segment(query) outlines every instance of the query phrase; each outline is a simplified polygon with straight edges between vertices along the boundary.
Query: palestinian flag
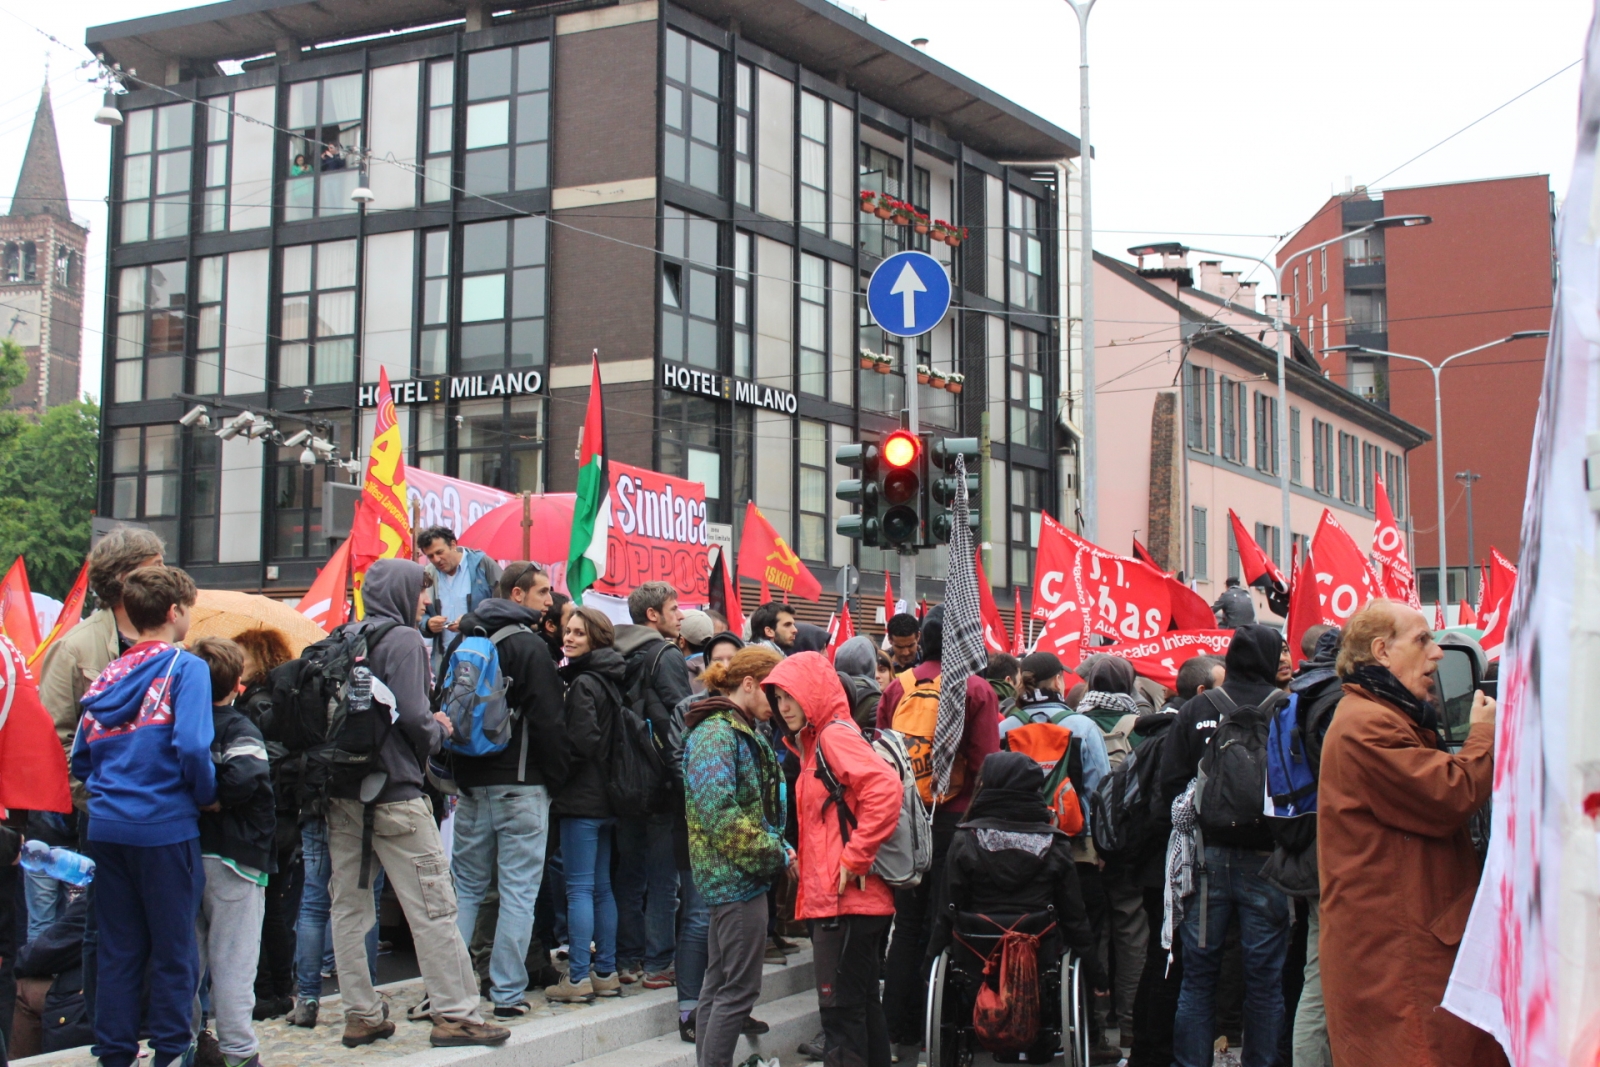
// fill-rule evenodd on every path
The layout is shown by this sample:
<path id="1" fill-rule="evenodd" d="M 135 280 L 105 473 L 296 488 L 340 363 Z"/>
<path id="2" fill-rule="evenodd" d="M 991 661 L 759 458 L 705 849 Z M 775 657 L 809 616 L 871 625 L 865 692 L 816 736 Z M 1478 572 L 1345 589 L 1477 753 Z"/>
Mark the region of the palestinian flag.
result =
<path id="1" fill-rule="evenodd" d="M 578 474 L 567 570 L 567 586 L 574 603 L 582 604 L 582 592 L 606 575 L 609 528 L 611 524 L 609 492 L 609 477 L 605 454 L 604 412 L 597 351 L 592 357 L 592 384 L 578 457 Z"/>

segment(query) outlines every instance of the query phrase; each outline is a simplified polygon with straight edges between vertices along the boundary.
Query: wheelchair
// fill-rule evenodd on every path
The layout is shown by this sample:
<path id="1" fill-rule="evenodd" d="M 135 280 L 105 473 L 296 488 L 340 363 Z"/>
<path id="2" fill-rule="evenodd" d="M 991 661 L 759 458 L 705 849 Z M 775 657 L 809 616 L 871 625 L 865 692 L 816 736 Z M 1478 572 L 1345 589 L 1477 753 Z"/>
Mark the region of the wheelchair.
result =
<path id="1" fill-rule="evenodd" d="M 928 987 L 925 1036 L 929 1067 L 968 1067 L 983 1049 L 973 1025 L 973 1007 L 984 978 L 984 963 L 1008 929 L 1039 936 L 1038 973 L 1041 1000 L 1039 1033 L 1034 1045 L 1020 1053 L 994 1053 L 996 1063 L 1047 1063 L 1062 1058 L 1066 1067 L 1089 1067 L 1089 994 L 1080 959 L 1064 945 L 1053 908 L 1038 912 L 984 915 L 959 911 L 951 904 L 953 940 L 932 965 Z"/>

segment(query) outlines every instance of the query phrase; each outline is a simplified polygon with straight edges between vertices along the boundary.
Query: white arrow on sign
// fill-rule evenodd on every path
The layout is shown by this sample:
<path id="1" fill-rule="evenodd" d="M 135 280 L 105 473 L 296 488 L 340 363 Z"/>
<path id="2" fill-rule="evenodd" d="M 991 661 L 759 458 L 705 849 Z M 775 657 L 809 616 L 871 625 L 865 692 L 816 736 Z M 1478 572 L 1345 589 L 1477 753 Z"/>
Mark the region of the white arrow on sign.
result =
<path id="1" fill-rule="evenodd" d="M 915 293 L 927 292 L 927 287 L 921 280 L 911 263 L 907 261 L 890 291 L 891 295 L 901 295 L 903 300 L 903 328 L 907 330 L 914 329 L 916 323 L 915 302 Z"/>

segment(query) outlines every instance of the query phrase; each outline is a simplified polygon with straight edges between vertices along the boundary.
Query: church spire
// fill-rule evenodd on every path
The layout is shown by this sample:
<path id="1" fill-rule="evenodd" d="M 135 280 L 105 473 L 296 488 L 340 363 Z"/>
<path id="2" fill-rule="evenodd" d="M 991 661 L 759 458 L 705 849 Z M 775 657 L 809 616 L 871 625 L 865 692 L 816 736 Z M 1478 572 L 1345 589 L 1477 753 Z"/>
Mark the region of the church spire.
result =
<path id="1" fill-rule="evenodd" d="M 72 221 L 47 81 L 42 90 L 32 130 L 8 214 L 14 216 L 53 215 L 65 221 Z"/>

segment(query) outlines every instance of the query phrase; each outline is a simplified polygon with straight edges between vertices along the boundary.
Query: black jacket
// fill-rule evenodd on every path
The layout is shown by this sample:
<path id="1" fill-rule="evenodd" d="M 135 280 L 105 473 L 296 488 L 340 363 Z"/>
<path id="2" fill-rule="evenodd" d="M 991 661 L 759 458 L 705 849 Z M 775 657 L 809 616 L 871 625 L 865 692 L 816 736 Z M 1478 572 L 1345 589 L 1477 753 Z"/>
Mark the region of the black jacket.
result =
<path id="1" fill-rule="evenodd" d="M 652 627 L 641 625 L 625 625 L 616 628 L 615 649 L 625 659 L 625 676 L 622 692 L 640 714 L 646 717 L 656 737 L 662 740 L 669 735 L 672 709 L 692 691 L 686 662 L 677 645 L 664 638 Z"/>
<path id="2" fill-rule="evenodd" d="M 1231 629 L 1255 623 L 1256 619 L 1253 601 L 1247 589 L 1242 586 L 1235 586 L 1225 590 L 1212 605 L 1212 610 L 1220 616 L 1219 627 Z"/>
<path id="3" fill-rule="evenodd" d="M 565 702 L 565 725 L 567 738 L 571 746 L 572 762 L 568 778 L 552 804 L 552 813 L 561 817 L 588 818 L 609 818 L 613 815 L 606 780 L 606 767 L 615 730 L 625 669 L 624 657 L 614 648 L 607 647 L 594 650 L 567 663 L 560 672 L 568 687 Z"/>
<path id="4" fill-rule="evenodd" d="M 569 772 L 571 747 L 566 740 L 563 685 L 545 641 L 536 631 L 539 615 L 507 599 L 493 598 L 479 603 L 460 621 L 461 634 L 490 637 L 506 627 L 522 625 L 530 630 L 509 634 L 496 648 L 502 674 L 510 681 L 506 700 L 518 715 L 509 744 L 502 752 L 484 757 L 450 756 L 456 784 L 465 791 L 483 787 L 518 784 L 545 785 L 553 795 L 560 790 Z"/>
<path id="5" fill-rule="evenodd" d="M 211 748 L 216 777 L 218 812 L 201 811 L 199 823 L 201 853 L 218 855 L 242 865 L 267 873 L 276 872 L 276 816 L 268 756 L 261 732 L 239 708 L 229 705 L 213 708 L 214 739 Z"/>
<path id="6" fill-rule="evenodd" d="M 1239 706 L 1256 706 L 1279 691 L 1275 681 L 1283 644 L 1282 633 L 1270 627 L 1252 624 L 1237 627 L 1225 659 L 1226 674 L 1222 690 Z M 1160 796 L 1167 807 L 1196 775 L 1198 764 L 1217 725 L 1217 711 L 1211 700 L 1203 693 L 1189 699 L 1179 712 L 1163 751 Z M 1206 844 L 1268 851 L 1275 847 L 1271 832 L 1264 826 L 1226 831 L 1206 831 Z"/>
<path id="7" fill-rule="evenodd" d="M 281 860 L 286 862 L 300 846 L 299 820 L 303 804 L 311 799 L 306 793 L 308 786 L 303 780 L 306 753 L 290 753 L 284 745 L 275 741 L 267 741 L 266 745 L 277 820 L 276 844 Z M 264 736 L 271 734 L 274 711 L 269 684 L 263 683 L 250 688 L 235 701 L 235 705 Z"/>
<path id="8" fill-rule="evenodd" d="M 1171 829 L 1171 802 L 1162 802 L 1160 795 L 1146 795 L 1150 803 L 1151 833 L 1141 854 L 1132 857 L 1129 865 L 1136 884 L 1144 888 L 1160 889 L 1165 883 L 1165 860 Z M 1142 767 L 1151 772 L 1147 777 L 1141 774 L 1140 779 L 1159 787 L 1163 770 L 1162 758 L 1174 735 L 1171 729 L 1178 719 L 1179 707 L 1175 700 L 1154 711 L 1142 714 L 1135 721 L 1135 733 L 1144 738 L 1137 749 L 1139 763 L 1136 770 Z"/>

